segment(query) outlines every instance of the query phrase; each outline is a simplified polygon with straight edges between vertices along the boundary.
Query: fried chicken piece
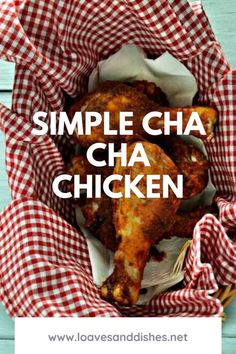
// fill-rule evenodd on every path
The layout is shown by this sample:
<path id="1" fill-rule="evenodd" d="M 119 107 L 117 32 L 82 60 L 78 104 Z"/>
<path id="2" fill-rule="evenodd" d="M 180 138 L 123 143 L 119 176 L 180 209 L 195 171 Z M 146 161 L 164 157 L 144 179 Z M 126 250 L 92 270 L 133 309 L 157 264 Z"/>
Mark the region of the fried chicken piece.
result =
<path id="1" fill-rule="evenodd" d="M 110 198 L 104 194 L 103 194 L 101 198 L 91 198 L 87 199 L 85 194 L 82 194 L 77 203 L 81 208 L 81 210 L 85 219 L 84 227 L 89 229 L 93 234 L 97 238 L 110 250 L 115 251 L 116 249 L 116 241 L 114 228 L 113 223 L 112 203 Z M 73 176 L 77 174 L 81 175 L 81 183 L 86 183 L 86 178 L 88 174 L 101 174 L 103 180 L 107 177 L 113 173 L 113 167 L 106 166 L 101 168 L 91 165 L 87 160 L 86 156 L 81 155 L 77 155 L 72 158 L 69 170 L 68 169 L 67 173 Z M 73 191 L 73 183 L 70 187 L 71 191 Z"/>
<path id="2" fill-rule="evenodd" d="M 194 229 L 198 221 L 200 221 L 203 216 L 208 213 L 212 213 L 214 208 L 210 207 L 204 207 L 206 208 L 201 208 L 194 210 L 190 212 L 183 212 L 179 211 L 176 213 L 174 222 L 171 227 L 167 232 L 163 234 L 163 238 L 170 238 L 174 236 L 186 238 L 191 238 L 193 234 Z"/>
<path id="3" fill-rule="evenodd" d="M 176 116 L 177 112 L 183 112 L 183 128 L 185 128 L 193 111 L 198 112 L 206 132 L 206 136 L 200 135 L 198 131 L 192 132 L 193 135 L 206 139 L 210 139 L 213 134 L 213 128 L 217 118 L 217 113 L 215 109 L 208 107 L 204 107 L 198 106 L 186 108 L 176 108 L 162 107 L 148 98 L 144 93 L 140 92 L 135 88 L 120 82 L 107 81 L 100 84 L 94 92 L 88 94 L 71 106 L 68 112 L 69 119 L 72 119 L 76 111 L 86 112 L 87 111 L 94 111 L 103 115 L 105 111 L 110 112 L 110 129 L 119 130 L 120 111 L 129 111 L 133 112 L 133 133 L 139 135 L 147 139 L 149 136 L 144 130 L 142 126 L 143 117 L 148 113 L 152 111 L 169 112 L 172 120 L 176 120 Z M 98 126 L 92 128 L 92 135 L 78 135 L 76 130 L 74 136 L 82 146 L 87 147 L 96 142 L 109 143 L 109 142 L 120 143 L 123 137 L 119 135 L 104 135 L 104 128 L 103 123 Z M 150 120 L 150 128 L 155 129 L 164 129 L 164 117 L 160 118 L 154 118 Z M 171 133 L 176 133 L 176 127 L 171 127 Z"/>
<path id="4" fill-rule="evenodd" d="M 87 181 L 87 175 L 93 175 L 100 174 L 101 176 L 101 181 L 104 181 L 106 177 L 107 177 L 113 173 L 113 167 L 108 166 L 100 167 L 96 167 L 89 163 L 85 155 L 80 154 L 75 156 L 71 159 L 70 165 L 66 171 L 66 173 L 71 175 L 72 176 L 76 175 L 80 175 L 80 179 L 81 183 L 86 183 Z M 75 205 L 82 206 L 86 203 L 88 203 L 86 194 L 85 193 L 81 193 L 79 198 L 75 199 L 74 200 Z M 69 191 L 73 194 L 74 190 L 74 184 L 72 179 L 72 182 L 68 182 L 67 189 Z M 103 154 L 99 154 L 102 159 L 106 158 L 107 157 Z M 95 158 L 99 160 L 98 154 Z"/>
<path id="5" fill-rule="evenodd" d="M 205 131 L 207 135 L 201 135 L 199 131 L 191 131 L 191 135 L 208 141 L 212 139 L 214 135 L 214 125 L 216 124 L 218 117 L 217 111 L 214 108 L 205 106 L 190 106 L 192 107 L 174 108 L 175 107 L 169 108 L 159 107 L 158 110 L 160 112 L 170 112 L 170 120 L 176 120 L 177 115 L 178 111 L 183 113 L 183 118 L 182 122 L 183 126 L 183 131 L 184 131 L 188 123 L 190 117 L 192 113 L 197 112 L 200 118 Z M 162 129 L 164 128 L 164 119 L 156 120 L 158 119 L 153 119 L 153 121 L 149 123 L 150 128 L 155 129 L 159 128 Z M 172 134 L 177 132 L 176 126 L 170 128 L 170 131 Z"/>
<path id="6" fill-rule="evenodd" d="M 96 167 L 89 163 L 89 162 L 86 157 L 86 156 L 81 155 L 77 155 L 73 157 L 71 161 L 71 165 L 67 172 L 68 174 L 75 175 L 77 174 L 81 176 L 81 183 L 85 183 L 87 175 L 90 174 L 94 175 L 97 174 L 101 174 L 103 180 L 107 177 L 113 173 L 113 167 L 108 166 L 100 167 Z"/>
<path id="7" fill-rule="evenodd" d="M 109 249 L 114 252 L 117 248 L 117 240 L 115 236 L 115 230 L 113 225 L 113 221 L 112 200 L 107 196 L 103 194 L 101 198 L 95 198 L 87 199 L 85 203 L 81 208 L 83 214 L 85 219 L 84 227 L 88 228 L 93 234 L 97 238 Z"/>
<path id="8" fill-rule="evenodd" d="M 161 239 L 163 234 L 169 230 L 174 221 L 174 217 L 180 203 L 180 201 L 171 190 L 168 198 L 151 198 L 143 199 L 134 194 L 129 198 L 113 199 L 114 224 L 119 245 L 114 257 L 115 267 L 114 271 L 101 287 L 101 295 L 104 299 L 124 305 L 130 305 L 135 304 L 138 298 L 144 269 L 149 256 L 151 246 L 157 241 Z M 178 171 L 175 165 L 162 149 L 156 145 L 148 142 L 142 142 L 143 146 L 151 165 L 150 167 L 145 166 L 140 162 L 136 162 L 133 166 L 122 167 L 119 157 L 116 161 L 114 172 L 116 174 L 124 175 L 129 174 L 132 180 L 139 174 L 145 175 L 137 186 L 140 191 L 145 194 L 146 190 L 146 175 L 151 174 L 157 174 L 161 176 L 168 174 L 172 180 L 176 181 Z M 113 192 L 124 192 L 125 185 L 120 181 L 115 181 L 113 185 Z M 127 153 L 129 159 L 136 144 L 135 142 L 128 146 Z M 163 188 L 162 181 L 160 181 L 160 192 Z"/>
<path id="9" fill-rule="evenodd" d="M 140 92 L 144 93 L 149 99 L 155 102 L 159 105 L 161 106 L 168 107 L 169 105 L 169 103 L 165 94 L 161 89 L 161 88 L 156 85 L 155 83 L 146 81 L 147 80 L 135 80 L 137 81 L 130 82 L 129 85 L 130 85 Z"/>
<path id="10" fill-rule="evenodd" d="M 182 174 L 184 179 L 183 184 L 183 194 L 185 199 L 190 198 L 200 193 L 207 186 L 208 182 L 208 162 L 206 158 L 201 151 L 200 151 L 194 146 L 185 142 L 180 138 L 176 136 L 166 136 L 155 139 L 155 141 L 165 152 L 173 161 L 179 169 L 179 173 Z"/>
<path id="11" fill-rule="evenodd" d="M 95 198 L 87 199 L 81 208 L 81 209 L 86 221 L 84 225 L 87 228 L 93 233 L 93 235 L 101 241 L 105 247 L 114 252 L 116 251 L 118 242 L 116 238 L 115 229 L 113 223 L 113 215 L 112 200 L 104 194 L 101 198 Z M 205 214 L 214 212 L 212 207 L 204 207 L 206 208 L 201 208 L 188 212 L 177 211 L 177 212 L 174 216 L 174 221 L 171 227 L 167 232 L 162 235 L 163 238 L 170 238 L 174 236 L 186 238 L 192 238 L 194 228 L 196 224 Z"/>
<path id="12" fill-rule="evenodd" d="M 89 163 L 86 157 L 82 155 L 77 155 L 73 157 L 71 161 L 71 165 L 67 172 L 69 174 L 73 176 L 77 174 L 80 175 L 81 181 L 81 183 L 85 183 L 86 181 L 86 176 L 89 174 L 94 174 L 95 172 L 95 167 Z"/>

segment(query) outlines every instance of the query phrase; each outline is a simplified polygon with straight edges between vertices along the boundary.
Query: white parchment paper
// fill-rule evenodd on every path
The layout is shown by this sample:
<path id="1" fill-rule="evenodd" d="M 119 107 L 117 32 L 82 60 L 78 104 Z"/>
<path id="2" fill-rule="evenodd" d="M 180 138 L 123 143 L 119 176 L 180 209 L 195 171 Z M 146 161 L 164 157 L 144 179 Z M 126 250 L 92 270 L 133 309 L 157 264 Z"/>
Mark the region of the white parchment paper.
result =
<path id="1" fill-rule="evenodd" d="M 143 51 L 139 48 L 133 45 L 127 45 L 122 47 L 119 51 L 106 60 L 99 62 L 89 79 L 89 91 L 93 91 L 99 83 L 108 80 L 123 81 L 146 80 L 156 83 L 166 94 L 171 106 L 183 107 L 192 105 L 193 98 L 197 91 L 197 84 L 195 79 L 186 67 L 171 55 L 167 52 L 155 60 L 148 59 Z M 161 263 L 154 260 L 149 261 L 145 268 L 142 284 L 142 288 L 146 288 L 146 293 L 140 296 L 138 304 L 142 304 L 147 302 L 154 296 L 164 291 L 183 280 L 183 272 L 181 268 L 178 273 L 173 273 L 173 269 L 181 249 L 186 239 L 175 237 L 162 241 L 156 246 L 159 252 L 164 252 L 165 256 Z M 113 253 L 105 248 L 100 241 L 93 237 L 91 233 L 83 227 L 84 219 L 79 207 L 76 212 L 77 216 L 77 221 L 81 228 L 87 241 L 92 268 L 93 275 L 93 279 L 96 285 L 101 286 L 104 281 L 112 272 L 114 267 L 113 260 Z M 189 200 L 183 201 L 182 206 L 182 210 L 189 210 L 200 205 L 203 206 L 210 205 L 215 193 L 215 189 L 209 177 L 209 183 L 202 193 Z M 182 136 L 183 139 L 196 146 L 206 155 L 204 144 L 200 139 L 190 136 Z"/>
<path id="2" fill-rule="evenodd" d="M 121 81 L 125 82 L 126 81 L 145 80 L 156 83 L 166 94 L 169 102 L 171 106 L 176 106 L 180 107 L 190 105 L 192 105 L 193 96 L 197 93 L 197 84 L 194 77 L 185 66 L 176 59 L 170 54 L 166 52 L 155 60 L 147 59 L 145 54 L 139 47 L 132 45 L 127 45 L 122 47 L 119 51 L 106 60 L 99 62 L 97 67 L 92 73 L 89 80 L 89 91 L 93 91 L 99 83 L 108 80 Z"/>

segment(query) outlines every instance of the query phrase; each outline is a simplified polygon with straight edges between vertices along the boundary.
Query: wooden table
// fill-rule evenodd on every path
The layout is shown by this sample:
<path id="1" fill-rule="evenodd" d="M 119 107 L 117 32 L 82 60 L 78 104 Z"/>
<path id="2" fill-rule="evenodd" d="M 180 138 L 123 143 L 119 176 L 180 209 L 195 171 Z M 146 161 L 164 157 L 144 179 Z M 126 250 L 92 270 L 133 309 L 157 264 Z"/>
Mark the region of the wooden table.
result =
<path id="1" fill-rule="evenodd" d="M 222 47 L 232 67 L 236 67 L 236 0 L 231 0 L 219 1 L 213 0 L 202 0 L 205 10 L 209 17 L 216 36 Z M 223 354 L 232 354 L 236 353 L 236 299 L 226 311 L 227 319 L 223 326 Z M 7 315 L 2 305 L 0 305 L 0 354 L 14 354 L 14 323 Z M 14 66 L 0 61 L 0 101 L 8 106 L 10 106 L 13 77 Z M 10 202 L 10 194 L 7 182 L 4 164 L 4 138 L 2 133 L 0 133 L 0 211 Z"/>

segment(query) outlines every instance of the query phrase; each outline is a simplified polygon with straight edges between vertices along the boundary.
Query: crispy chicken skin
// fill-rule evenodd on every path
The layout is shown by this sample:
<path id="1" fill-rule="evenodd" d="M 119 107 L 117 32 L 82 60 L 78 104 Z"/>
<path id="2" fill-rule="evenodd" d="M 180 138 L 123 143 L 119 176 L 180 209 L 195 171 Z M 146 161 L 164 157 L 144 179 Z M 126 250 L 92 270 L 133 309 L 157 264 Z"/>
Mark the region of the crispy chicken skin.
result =
<path id="1" fill-rule="evenodd" d="M 193 232 L 195 227 L 197 223 L 205 214 L 214 212 L 212 207 L 204 207 L 206 208 L 201 208 L 188 212 L 183 212 L 179 211 L 176 213 L 174 222 L 171 227 L 167 232 L 163 234 L 163 238 L 170 238 L 174 236 L 176 236 L 186 238 L 190 238 L 193 236 Z"/>
<path id="2" fill-rule="evenodd" d="M 69 118 L 72 118 L 76 111 L 86 112 L 87 111 L 94 111 L 102 114 L 106 111 L 110 112 L 110 129 L 119 129 L 120 113 L 122 111 L 132 111 L 134 116 L 134 134 L 138 134 L 142 135 L 144 133 L 142 127 L 142 119 L 145 114 L 153 110 L 155 103 L 148 99 L 146 95 L 123 83 L 119 82 L 106 81 L 98 86 L 98 88 L 93 92 L 85 96 L 71 107 L 68 113 Z M 98 126 L 93 128 L 91 136 L 77 136 L 75 131 L 75 138 L 77 137 L 79 143 L 83 146 L 87 147 L 96 142 L 108 143 L 115 142 L 119 143 L 123 137 L 119 135 L 104 135 L 104 127 L 102 123 Z"/>
<path id="3" fill-rule="evenodd" d="M 88 228 L 93 234 L 97 238 L 110 250 L 114 252 L 117 248 L 117 240 L 115 236 L 115 230 L 113 225 L 113 221 L 112 200 L 107 196 L 103 194 L 101 198 L 97 198 L 87 199 L 81 209 L 85 219 L 84 227 Z"/>
<path id="4" fill-rule="evenodd" d="M 108 249 L 114 252 L 117 250 L 118 242 L 119 241 L 116 237 L 115 229 L 113 223 L 113 215 L 112 200 L 104 194 L 101 198 L 97 198 L 87 199 L 84 203 L 81 209 L 86 221 L 84 225 L 86 227 L 92 232 L 94 236 L 100 240 Z M 196 209 L 190 212 L 184 212 L 178 211 L 174 216 L 174 221 L 169 230 L 163 233 L 162 238 L 170 238 L 174 236 L 186 238 L 192 238 L 194 228 L 197 222 L 207 213 L 212 213 L 213 209 L 210 207 Z"/>
<path id="5" fill-rule="evenodd" d="M 184 197 L 192 197 L 202 190 L 207 182 L 208 178 L 208 172 L 207 170 L 208 164 L 203 154 L 193 146 L 186 143 L 180 138 L 173 136 L 160 138 L 154 140 L 165 152 L 171 158 L 178 168 L 180 174 L 184 174 Z M 112 200 L 104 194 L 101 198 L 90 198 L 92 199 L 81 198 L 81 208 L 86 221 L 85 225 L 93 234 L 97 238 L 110 250 L 115 251 L 117 246 L 115 231 L 113 224 L 113 217 Z M 193 231 L 195 225 L 206 212 L 212 212 L 210 208 L 206 209 L 201 209 L 186 213 L 176 212 L 174 224 L 171 228 L 163 237 L 170 237 L 174 236 L 185 237 L 192 237 Z M 70 169 L 66 172 L 72 175 L 80 174 L 82 183 L 85 183 L 86 177 L 89 174 L 101 173 L 103 178 L 105 178 L 113 173 L 113 167 L 106 166 L 97 170 L 96 168 L 89 163 L 84 155 L 78 155 L 72 158 Z"/>
<path id="6" fill-rule="evenodd" d="M 155 83 L 146 81 L 147 80 L 138 80 L 131 82 L 128 84 L 132 86 L 132 87 L 136 88 L 136 90 L 143 93 L 151 100 L 157 103 L 158 105 L 166 107 L 170 105 L 169 104 L 167 98 L 165 94 L 161 89 L 161 88 L 156 85 Z"/>
<path id="7" fill-rule="evenodd" d="M 185 128 L 192 112 L 196 111 L 199 115 L 206 132 L 206 136 L 200 135 L 198 131 L 192 133 L 193 135 L 210 140 L 213 134 L 213 127 L 217 120 L 217 112 L 212 108 L 199 106 L 184 108 L 176 108 L 162 107 L 157 103 L 149 99 L 146 94 L 135 88 L 120 82 L 107 81 L 100 84 L 94 92 L 88 94 L 71 106 L 68 112 L 69 119 L 72 119 L 76 111 L 86 112 L 87 111 L 93 111 L 101 113 L 103 115 L 105 111 L 110 112 L 110 129 L 119 129 L 119 116 L 121 111 L 129 111 L 133 112 L 133 130 L 135 134 L 148 138 L 147 134 L 142 127 L 142 121 L 144 116 L 151 111 L 170 112 L 171 119 L 176 120 L 176 113 L 180 111 L 183 112 L 183 127 Z M 87 147 L 96 142 L 101 142 L 106 143 L 111 142 L 115 142 L 119 143 L 122 138 L 120 135 L 103 135 L 104 128 L 102 123 L 101 125 L 94 127 L 90 136 L 82 135 L 79 136 L 75 130 L 74 138 L 83 146 Z M 153 129 L 164 129 L 164 118 L 153 119 L 150 120 L 150 127 Z M 171 127 L 171 132 L 176 134 L 176 127 Z"/>
<path id="8" fill-rule="evenodd" d="M 208 180 L 208 162 L 204 155 L 194 146 L 185 142 L 180 138 L 176 136 L 165 136 L 154 140 L 158 145 L 162 147 L 166 154 L 171 158 L 178 168 L 180 174 L 182 174 L 184 179 L 183 188 L 184 199 L 190 198 L 198 194 L 207 186 Z"/>
<path id="9" fill-rule="evenodd" d="M 131 198 L 127 198 L 113 199 L 114 226 L 119 245 L 114 257 L 115 267 L 114 271 L 101 287 L 101 296 L 105 299 L 125 305 L 130 305 L 135 304 L 138 299 L 144 268 L 148 259 L 151 246 L 157 241 L 162 238 L 163 233 L 168 231 L 174 221 L 174 217 L 180 202 L 171 190 L 168 198 L 152 199 L 143 199 L 131 194 Z M 114 173 L 123 175 L 130 174 L 133 180 L 138 174 L 143 174 L 144 178 L 140 182 L 138 187 L 141 192 L 145 193 L 146 189 L 145 176 L 149 174 L 157 174 L 161 176 L 168 174 L 175 181 L 178 173 L 176 166 L 160 147 L 154 144 L 147 142 L 142 142 L 151 165 L 150 167 L 144 167 L 143 163 L 137 162 L 131 167 L 122 167 L 119 158 L 116 161 Z M 124 184 L 120 181 L 114 181 L 113 188 L 113 192 L 124 192 Z M 129 159 L 132 153 L 136 143 L 132 143 L 128 148 L 127 154 Z M 160 190 L 162 190 L 162 183 L 160 180 Z"/>
<path id="10" fill-rule="evenodd" d="M 69 169 L 68 168 L 67 173 L 73 176 L 77 174 L 80 175 L 81 181 L 81 183 L 85 183 L 86 179 L 86 176 L 89 174 L 94 174 L 95 172 L 95 167 L 89 163 L 86 157 L 82 155 L 77 155 L 72 158 Z"/>
<path id="11" fill-rule="evenodd" d="M 87 175 L 90 174 L 94 175 L 96 174 L 100 174 L 102 175 L 102 179 L 104 179 L 113 173 L 113 167 L 108 166 L 100 167 L 96 167 L 89 163 L 85 155 L 77 155 L 72 158 L 71 162 L 70 167 L 67 171 L 67 173 L 73 175 L 77 174 L 80 175 L 81 179 L 81 183 L 85 183 Z"/>
<path id="12" fill-rule="evenodd" d="M 104 135 L 104 128 L 102 124 L 93 128 L 90 136 L 74 134 L 75 140 L 85 149 L 95 142 L 109 143 L 114 142 L 118 151 L 121 142 L 125 140 L 128 144 L 128 161 L 137 142 L 141 142 L 151 164 L 150 168 L 137 161 L 134 166 L 122 167 L 119 157 L 117 158 L 115 168 L 109 167 L 97 168 L 89 164 L 85 156 L 81 155 L 74 157 L 69 171 L 72 175 L 79 174 L 83 183 L 88 174 L 101 174 L 103 179 L 112 174 L 131 175 L 131 180 L 140 174 L 144 175 L 138 186 L 139 190 L 146 195 L 146 181 L 145 176 L 150 174 L 169 175 L 175 181 L 177 174 L 184 174 L 184 198 L 190 198 L 203 190 L 208 182 L 208 164 L 203 154 L 194 147 L 183 142 L 180 138 L 173 136 L 152 137 L 145 132 L 142 126 L 143 117 L 151 111 L 170 112 L 171 119 L 176 120 L 177 111 L 183 112 L 183 128 L 185 128 L 192 112 L 198 112 L 206 132 L 206 136 L 200 136 L 198 132 L 192 134 L 198 137 L 208 139 L 212 138 L 214 125 L 217 120 L 217 113 L 213 108 L 200 106 L 181 108 L 169 108 L 165 95 L 155 84 L 144 81 L 138 81 L 126 84 L 119 82 L 108 81 L 99 85 L 97 89 L 74 103 L 67 112 L 71 120 L 75 112 L 95 111 L 102 114 L 106 111 L 110 112 L 110 129 L 119 130 L 119 116 L 121 111 L 133 111 L 133 137 Z M 180 201 L 170 190 L 169 198 L 142 199 L 132 194 L 131 198 L 111 199 L 105 195 L 98 199 L 81 199 L 81 209 L 85 218 L 85 226 L 109 249 L 115 252 L 114 260 L 115 266 L 114 271 L 103 284 L 100 290 L 104 299 L 124 305 L 132 305 L 136 303 L 139 296 L 141 282 L 145 265 L 149 258 L 152 246 L 163 238 L 174 236 L 185 237 L 191 237 L 195 225 L 208 210 L 202 209 L 188 213 L 178 212 Z M 152 129 L 164 129 L 164 118 L 154 119 L 149 124 Z M 113 192 L 124 192 L 124 183 L 116 180 L 113 184 Z M 176 134 L 176 127 L 171 127 L 171 133 Z M 162 190 L 162 182 L 160 178 L 160 189 Z"/>

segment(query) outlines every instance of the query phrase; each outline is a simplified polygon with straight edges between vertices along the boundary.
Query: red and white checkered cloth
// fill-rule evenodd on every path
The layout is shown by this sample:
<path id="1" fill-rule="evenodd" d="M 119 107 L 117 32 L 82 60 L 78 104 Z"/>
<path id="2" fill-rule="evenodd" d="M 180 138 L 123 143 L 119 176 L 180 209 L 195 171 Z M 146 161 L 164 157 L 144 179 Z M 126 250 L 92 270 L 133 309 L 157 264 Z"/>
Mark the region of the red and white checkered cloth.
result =
<path id="1" fill-rule="evenodd" d="M 6 139 L 6 165 L 13 201 L 0 215 L 0 298 L 11 316 L 141 316 L 178 315 L 187 316 L 219 315 L 222 310 L 221 303 L 210 295 L 221 285 L 236 284 L 236 247 L 225 232 L 236 230 L 236 142 L 234 138 L 236 131 L 236 72 L 230 70 L 199 2 L 191 6 L 184 0 L 161 1 L 151 0 L 80 0 L 0 0 L 0 58 L 16 62 L 16 70 L 12 111 L 0 104 L 0 128 L 4 131 Z M 143 48 L 148 55 L 156 57 L 167 50 L 186 65 L 197 79 L 201 101 L 217 107 L 220 118 L 215 137 L 207 146 L 211 167 L 212 179 L 217 189 L 220 220 L 209 214 L 196 225 L 192 245 L 186 261 L 184 289 L 163 294 L 153 299 L 148 305 L 116 308 L 101 299 L 91 277 L 91 268 L 86 243 L 82 235 L 72 226 L 74 222 L 74 212 L 70 201 L 57 198 L 52 191 L 52 180 L 65 169 L 60 152 L 65 148 L 61 140 L 53 141 L 49 136 L 37 137 L 31 134 L 33 113 L 37 111 L 62 111 L 65 101 L 65 94 L 73 97 L 86 91 L 88 76 L 99 60 L 106 58 L 127 43 L 133 43 Z"/>

